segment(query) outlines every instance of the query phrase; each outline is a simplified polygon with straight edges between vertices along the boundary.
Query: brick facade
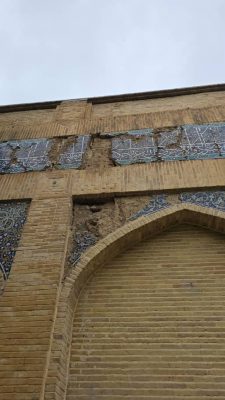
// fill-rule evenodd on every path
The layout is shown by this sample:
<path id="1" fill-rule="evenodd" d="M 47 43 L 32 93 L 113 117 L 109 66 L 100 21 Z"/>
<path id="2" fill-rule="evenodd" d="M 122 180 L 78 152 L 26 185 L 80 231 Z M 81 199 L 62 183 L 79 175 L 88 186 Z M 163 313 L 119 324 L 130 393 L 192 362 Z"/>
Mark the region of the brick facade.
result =
<path id="1" fill-rule="evenodd" d="M 225 397 L 222 330 L 224 298 L 222 284 L 224 272 L 223 254 L 225 227 L 225 160 L 223 156 L 223 128 L 218 137 L 218 126 L 223 126 L 225 119 L 224 105 L 225 88 L 209 87 L 180 93 L 174 92 L 143 98 L 138 94 L 130 98 L 91 99 L 0 108 L 1 161 L 8 165 L 0 176 L 0 206 L 1 236 L 10 232 L 9 240 L 2 240 L 1 267 L 5 272 L 4 261 L 14 259 L 7 273 L 7 281 L 1 273 L 0 320 L 1 349 L 0 366 L 0 400 L 51 400 L 100 398 L 109 400 L 117 398 L 181 399 L 188 395 L 191 399 L 221 398 Z M 137 130 L 152 131 L 161 150 L 159 158 L 145 160 L 135 159 L 135 164 L 121 165 L 115 161 L 113 154 L 113 140 L 136 140 L 140 146 Z M 180 127 L 194 125 L 195 132 L 201 132 L 201 139 L 194 137 L 189 158 L 162 158 L 162 145 L 157 136 L 162 131 L 166 139 L 166 154 L 183 149 L 182 143 L 169 136 Z M 32 145 L 37 140 L 53 141 L 55 148 L 48 155 L 47 165 L 40 164 L 35 170 L 29 160 L 35 155 L 35 167 L 42 150 Z M 134 344 L 129 346 L 123 328 L 128 329 L 131 323 L 138 326 L 140 310 L 143 316 L 145 335 L 141 337 L 132 332 Z M 178 316 L 174 320 L 174 334 L 166 336 L 172 320 L 159 324 L 157 337 L 151 334 L 156 329 L 153 323 L 156 312 L 163 316 Z M 23 222 L 19 227 L 15 215 L 15 204 L 27 204 L 26 214 L 21 216 Z M 196 335 L 192 340 L 180 323 L 184 315 L 183 327 L 191 324 Z M 85 324 L 87 320 L 96 336 L 96 341 Z M 144 287 L 153 294 L 150 300 L 145 294 Z M 171 300 L 171 292 L 180 305 Z M 163 300 L 165 291 L 169 298 Z M 100 365 L 105 365 L 105 374 Z M 83 137 L 89 138 L 84 144 Z M 133 364 L 128 368 L 129 359 Z M 152 307 L 146 305 L 151 300 Z M 81 331 L 85 339 L 81 341 Z M 145 148 L 140 154 L 146 154 Z"/>

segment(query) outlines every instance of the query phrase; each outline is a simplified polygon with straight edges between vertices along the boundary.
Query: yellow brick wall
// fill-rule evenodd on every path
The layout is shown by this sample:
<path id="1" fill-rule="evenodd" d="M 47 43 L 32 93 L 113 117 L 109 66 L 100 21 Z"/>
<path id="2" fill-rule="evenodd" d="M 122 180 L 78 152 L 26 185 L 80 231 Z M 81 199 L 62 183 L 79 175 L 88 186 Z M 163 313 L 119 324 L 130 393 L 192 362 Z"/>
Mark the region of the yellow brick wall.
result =
<path id="1" fill-rule="evenodd" d="M 78 295 L 81 288 L 78 284 L 70 294 L 68 299 L 63 302 L 63 297 L 74 278 L 69 276 L 65 282 L 63 278 L 68 241 L 72 220 L 72 200 L 78 198 L 145 194 L 161 191 L 206 188 L 225 188 L 225 160 L 210 160 L 160 163 L 125 167 L 113 167 L 104 162 L 101 169 L 97 169 L 98 157 L 87 159 L 87 170 L 48 171 L 0 176 L 0 200 L 30 199 L 31 203 L 27 221 L 24 226 L 21 238 L 4 294 L 0 298 L 0 327 L 1 343 L 0 366 L 0 400 L 63 400 L 67 383 L 72 321 Z M 190 123 L 225 121 L 224 92 L 219 92 L 166 99 L 131 102 L 118 105 L 93 105 L 85 101 L 63 102 L 54 109 L 25 111 L 0 114 L 0 140 L 61 136 L 75 134 L 91 133 L 96 136 L 101 132 L 131 129 L 168 126 Z M 212 250 L 216 260 L 222 253 L 221 240 L 216 234 L 182 230 L 167 235 L 169 245 L 167 250 L 163 247 L 164 252 L 170 251 L 171 257 L 175 242 L 182 244 L 185 255 L 187 243 L 196 243 L 191 239 L 198 237 L 199 243 L 214 243 Z M 124 250 L 119 239 L 108 256 Z M 136 224 L 134 228 L 135 241 L 140 239 L 141 235 Z M 90 274 L 84 272 L 81 287 L 85 283 Z M 224 232 L 224 220 L 219 218 L 220 229 Z M 92 251 L 97 253 L 103 244 L 98 244 Z M 80 274 L 81 266 L 75 272 L 75 281 Z M 94 258 L 90 267 L 93 272 L 96 266 Z M 159 222 L 153 228 L 153 234 L 158 228 Z M 98 280 L 105 272 L 101 272 L 95 279 Z M 199 393 L 199 399 L 203 400 L 205 395 Z M 153 244 L 158 238 L 149 243 L 150 249 Z M 150 267 L 154 274 L 154 265 L 150 263 Z M 122 239 L 125 226 L 120 233 Z M 105 148 L 101 150 L 106 153 L 109 149 Z M 127 246 L 131 238 L 127 238 Z M 121 278 L 124 272 L 120 270 Z M 163 239 L 163 246 L 167 242 Z"/>
<path id="2" fill-rule="evenodd" d="M 71 200 L 66 198 L 58 199 L 45 199 L 31 202 L 28 219 L 24 227 L 22 236 L 9 279 L 4 292 L 0 299 L 0 331 L 1 339 L 0 362 L 0 400 L 39 400 L 42 392 L 45 374 L 47 369 L 56 309 L 63 269 L 68 231 L 71 215 Z"/>
<path id="3" fill-rule="evenodd" d="M 224 293 L 225 271 L 225 239 L 223 235 L 189 225 L 179 225 L 159 235 L 138 245 L 118 256 L 98 271 L 87 285 L 80 298 L 74 318 L 67 400 L 85 400 L 94 399 L 121 400 L 151 399 L 170 400 L 186 398 L 204 400 L 208 398 L 220 399 L 225 397 L 225 370 L 224 351 L 225 339 L 224 328 L 225 320 L 224 313 L 225 297 Z"/>
<path id="4" fill-rule="evenodd" d="M 189 95 L 177 96 L 170 98 L 166 98 L 152 99 L 142 100 L 124 101 L 112 103 L 104 104 L 93 104 L 92 115 L 95 117 L 102 117 L 117 116 L 148 113 L 173 111 L 198 108 L 198 109 L 208 107 L 209 103 L 211 103 L 215 106 L 219 106 L 224 105 L 225 97 L 225 92 L 218 92 L 214 93 L 205 93 Z"/>
<path id="5" fill-rule="evenodd" d="M 120 131 L 132 129 L 153 128 L 160 128 L 191 123 L 203 123 L 221 121 L 225 121 L 225 110 L 224 106 L 225 92 L 222 92 L 198 94 L 159 99 L 154 99 L 124 102 L 104 104 L 92 104 L 85 101 L 67 101 L 63 102 L 54 109 L 44 110 L 35 110 L 5 113 L 0 114 L 0 134 L 1 140 L 19 139 L 61 136 L 74 134 L 79 135 L 88 133 L 97 134 L 101 132 Z"/>

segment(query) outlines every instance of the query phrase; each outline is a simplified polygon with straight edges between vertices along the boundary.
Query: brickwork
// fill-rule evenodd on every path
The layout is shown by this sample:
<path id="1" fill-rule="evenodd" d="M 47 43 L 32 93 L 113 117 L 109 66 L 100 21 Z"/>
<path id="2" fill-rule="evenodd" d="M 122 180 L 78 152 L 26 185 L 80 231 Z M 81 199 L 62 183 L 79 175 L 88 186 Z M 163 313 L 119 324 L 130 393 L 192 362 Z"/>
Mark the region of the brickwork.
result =
<path id="1" fill-rule="evenodd" d="M 82 257 L 76 268 L 72 270 L 70 274 L 66 279 L 60 297 L 58 311 L 55 328 L 54 330 L 52 352 L 46 388 L 46 399 L 60 399 L 65 396 L 68 377 L 68 369 L 69 351 L 72 334 L 72 319 L 71 315 L 74 311 L 81 291 L 85 284 L 96 270 L 103 265 L 107 264 L 108 260 L 149 237 L 157 234 L 175 224 L 184 223 L 182 222 L 203 226 L 225 234 L 225 214 L 216 210 L 203 208 L 184 203 L 181 205 L 176 205 L 148 216 L 142 217 L 125 225 L 106 237 L 95 246 L 88 250 Z M 57 371 L 57 374 L 53 371 Z"/>
<path id="2" fill-rule="evenodd" d="M 32 201 L 27 222 L 24 227 L 22 235 L 16 255 L 14 265 L 0 302 L 0 324 L 1 346 L 0 369 L 0 400 L 39 400 L 41 394 L 48 361 L 48 354 L 50 349 L 52 330 L 57 302 L 60 278 L 63 270 L 64 257 L 70 213 L 70 201 L 66 198 L 55 200 L 45 199 L 41 201 Z"/>
<path id="3" fill-rule="evenodd" d="M 201 160 L 181 162 L 170 162 L 127 166 L 122 168 L 118 167 L 112 168 L 103 168 L 98 171 L 94 168 L 93 170 L 83 170 L 57 171 L 21 174 L 15 175 L 5 175 L 0 177 L 0 200 L 32 198 L 49 198 L 67 195 L 77 197 L 111 197 L 112 195 L 145 194 L 150 192 L 192 189 L 201 188 L 223 188 L 225 185 L 225 160 Z"/>
<path id="4" fill-rule="evenodd" d="M 1 344 L 0 367 L 0 400 L 58 400 L 88 398 L 121 399 L 125 397 L 170 399 L 181 398 L 185 392 L 193 399 L 224 398 L 222 319 L 213 322 L 212 316 L 222 317 L 223 297 L 222 291 L 225 219 L 223 194 L 225 186 L 225 159 L 213 159 L 157 162 L 139 165 L 115 166 L 110 158 L 112 133 L 151 129 L 155 132 L 189 124 L 225 123 L 224 92 L 211 89 L 208 93 L 188 94 L 169 98 L 122 101 L 101 104 L 93 100 L 65 101 L 47 105 L 21 106 L 15 111 L 13 106 L 6 112 L 0 112 L 0 141 L 39 140 L 55 140 L 56 146 L 50 156 L 51 166 L 49 170 L 0 175 L 0 201 L 8 206 L 18 201 L 30 204 L 25 222 L 22 227 L 10 275 L 0 297 L 0 328 Z M 144 291 L 138 292 L 143 284 L 153 293 L 168 293 L 170 276 L 174 284 L 172 296 L 181 295 L 182 307 L 172 303 L 178 322 L 174 326 L 174 336 L 162 336 L 167 324 L 162 323 L 158 342 L 145 350 L 145 343 L 153 343 L 153 325 L 145 334 L 146 340 L 130 348 L 134 353 L 130 355 L 128 347 L 116 347 L 110 336 L 102 338 L 102 354 L 98 356 L 99 347 L 90 349 L 85 335 L 82 350 L 74 339 L 80 333 L 74 328 L 80 321 L 81 310 L 86 309 L 94 322 L 93 312 L 100 313 L 94 301 L 92 311 L 85 306 L 85 293 L 97 291 L 89 295 L 96 299 L 100 282 L 108 287 L 99 297 L 100 304 L 115 304 L 113 285 L 121 285 L 121 309 L 128 324 L 130 311 L 125 309 L 127 291 L 123 282 L 127 280 L 126 287 L 137 284 L 136 293 L 145 296 Z M 81 355 L 83 365 L 94 359 L 99 366 L 100 357 L 115 357 L 114 363 L 120 352 L 124 360 L 132 356 L 139 369 L 127 387 L 127 365 L 120 377 L 109 376 L 114 367 L 109 361 L 103 380 L 88 367 L 83 370 L 71 363 Z M 68 269 L 68 253 L 71 248 L 71 235 L 85 234 L 87 225 L 97 238 L 94 245 L 82 253 L 82 237 L 77 237 L 81 248 L 76 249 L 79 260 L 75 267 Z M 160 363 L 175 364 L 180 356 L 181 370 L 188 373 L 179 375 L 175 369 L 158 369 L 154 379 L 143 380 L 151 375 L 149 368 L 140 373 L 145 357 L 153 357 L 152 365 L 160 359 L 155 350 L 162 356 Z M 182 314 L 186 319 L 185 326 L 190 325 L 191 316 L 197 320 L 196 341 L 180 336 Z M 77 144 L 82 143 L 83 135 L 90 135 L 90 141 L 85 155 L 71 143 L 78 136 Z M 209 229 L 179 227 L 161 236 L 154 236 L 175 224 L 192 224 Z M 156 311 L 142 303 L 140 309 L 144 322 L 147 314 L 152 318 Z M 190 260 L 187 270 L 181 255 L 191 254 L 198 266 L 197 271 Z M 156 313 L 173 312 L 162 300 Z M 156 268 L 150 253 L 160 261 L 161 276 Z M 115 255 L 120 260 L 128 259 L 126 271 L 120 261 L 110 261 Z M 139 265 L 140 276 L 132 280 L 132 274 L 127 274 L 128 269 L 134 273 Z M 73 169 L 83 154 L 82 170 Z M 171 270 L 163 263 L 169 254 Z M 90 336 L 93 346 L 98 344 L 98 337 Z M 107 283 L 104 273 L 109 273 L 112 281 Z M 148 268 L 141 258 L 142 251 L 148 262 Z M 107 205 L 97 211 L 99 202 Z M 201 321 L 205 321 L 205 330 L 201 331 Z M 192 362 L 196 374 L 189 371 Z M 54 167 L 56 154 L 59 169 Z M 120 322 L 119 312 L 113 317 Z M 77 204 L 73 219 L 73 203 Z M 103 329 L 111 329 L 108 321 Z M 118 269 L 118 278 L 111 268 Z M 81 381 L 74 383 L 75 374 Z M 178 281 L 173 271 L 179 271 Z M 134 295 L 126 301 L 136 301 Z M 139 248 L 129 250 L 140 242 Z M 99 338 L 107 331 L 101 329 Z M 69 366 L 71 379 L 68 386 Z M 151 302 L 157 307 L 153 295 Z M 122 387 L 116 392 L 119 381 Z M 87 322 L 85 311 L 82 317 Z M 94 274 L 94 280 L 87 284 Z M 95 284 L 97 289 L 89 289 Z M 150 273 L 155 279 L 149 279 Z M 115 350 L 114 356 L 109 352 Z M 118 338 L 122 331 L 118 330 Z"/>
<path id="5" fill-rule="evenodd" d="M 127 397 L 131 400 L 138 399 L 183 399 L 187 397 L 194 399 L 220 398 L 225 396 L 224 346 L 225 342 L 224 328 L 224 289 L 225 271 L 224 266 L 225 236 L 186 225 L 181 225 L 150 240 L 146 241 L 117 257 L 98 272 L 88 284 L 80 297 L 73 324 L 69 380 L 66 400 L 86 400 L 94 398 L 111 400 L 115 398 L 121 400 Z"/>
<path id="6" fill-rule="evenodd" d="M 163 112 L 191 109 L 197 109 L 207 107 L 210 101 L 216 106 L 224 105 L 225 97 L 223 92 L 218 92 L 216 93 L 205 93 L 197 94 L 186 96 L 179 96 L 171 98 L 150 99 L 144 100 L 123 101 L 119 102 L 104 104 L 94 104 L 93 109 L 93 115 L 96 117 L 106 117 L 124 115 L 149 113 L 162 111 Z"/>
<path id="7" fill-rule="evenodd" d="M 217 190 L 203 191 L 175 192 L 140 196 L 115 197 L 110 199 L 102 199 L 99 203 L 99 199 L 80 199 L 74 203 L 73 220 L 73 225 L 71 231 L 71 245 L 68 254 L 67 264 L 69 268 L 73 267 L 78 263 L 81 256 L 89 247 L 93 246 L 100 240 L 123 225 L 140 217 L 150 215 L 164 209 L 171 207 L 172 205 L 186 203 L 195 204 L 204 207 L 216 209 L 225 212 L 225 191 Z"/>
<path id="8" fill-rule="evenodd" d="M 0 130 L 1 140 L 13 140 L 62 136 L 74 134 L 81 135 L 89 133 L 94 134 L 116 131 L 122 131 L 149 128 L 164 128 L 187 124 L 199 124 L 211 122 L 221 122 L 225 121 L 224 99 L 224 91 L 221 92 L 198 94 L 186 96 L 179 96 L 166 99 L 158 99 L 144 100 L 151 103 L 147 108 L 140 107 L 139 112 L 137 112 L 135 101 L 130 101 L 128 109 L 123 113 L 107 113 L 106 110 L 110 104 L 103 104 L 104 112 L 97 116 L 93 110 L 101 105 L 93 105 L 90 103 L 77 101 L 63 102 L 55 108 L 51 110 L 35 110 L 0 114 Z M 123 102 L 116 103 L 116 107 L 124 107 Z M 158 107 L 160 101 L 162 106 Z M 142 101 L 137 102 L 143 105 Z M 177 105 L 182 102 L 182 106 Z"/>

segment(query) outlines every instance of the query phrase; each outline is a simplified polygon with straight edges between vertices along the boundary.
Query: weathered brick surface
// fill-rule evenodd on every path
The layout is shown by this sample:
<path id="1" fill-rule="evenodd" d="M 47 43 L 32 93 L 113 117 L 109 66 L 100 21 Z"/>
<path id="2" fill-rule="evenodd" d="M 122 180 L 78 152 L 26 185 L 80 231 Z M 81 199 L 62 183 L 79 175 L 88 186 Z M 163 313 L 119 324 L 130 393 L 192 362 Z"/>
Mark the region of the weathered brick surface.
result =
<path id="1" fill-rule="evenodd" d="M 139 114 L 157 112 L 161 111 L 166 112 L 176 110 L 181 110 L 201 108 L 207 107 L 211 101 L 215 106 L 219 106 L 224 104 L 225 97 L 224 92 L 219 92 L 215 93 L 207 93 L 195 94 L 187 96 L 178 96 L 171 98 L 164 98 L 154 99 L 140 100 L 126 101 L 104 104 L 94 104 L 92 114 L 96 117 L 106 117 L 124 115 Z"/>
<path id="2" fill-rule="evenodd" d="M 67 195 L 80 197 L 121 195 L 147 193 L 154 191 L 201 188 L 220 188 L 225 186 L 225 160 L 198 160 L 181 162 L 177 161 L 142 165 L 134 165 L 123 167 L 119 167 L 103 168 L 99 170 L 95 168 L 86 170 L 71 170 L 21 174 L 0 176 L 0 200 L 31 198 L 49 198 Z"/>
<path id="3" fill-rule="evenodd" d="M 61 291 L 57 317 L 53 337 L 53 342 L 45 395 L 45 399 L 60 399 L 64 398 L 66 389 L 68 374 L 68 366 L 70 343 L 72 334 L 71 315 L 76 308 L 77 301 L 83 287 L 97 268 L 107 264 L 112 257 L 122 253 L 127 249 L 144 240 L 150 236 L 154 236 L 172 225 L 187 222 L 191 224 L 196 224 L 225 234 L 224 212 L 205 208 L 189 204 L 173 205 L 168 209 L 162 210 L 155 214 L 139 218 L 133 221 L 114 232 L 98 243 L 84 254 L 77 266 L 66 279 Z"/>
<path id="4" fill-rule="evenodd" d="M 107 236 L 84 254 L 76 268 L 63 280 L 65 261 L 72 221 L 72 200 L 119 196 L 144 195 L 181 190 L 216 189 L 225 190 L 225 160 L 181 161 L 119 167 L 112 166 L 108 157 L 109 147 L 103 138 L 107 132 L 151 128 L 161 128 L 187 124 L 196 124 L 225 121 L 224 92 L 212 93 L 138 102 L 97 105 L 84 101 L 63 102 L 53 109 L 0 114 L 0 141 L 39 138 L 66 137 L 72 135 L 93 134 L 91 148 L 85 158 L 86 171 L 58 170 L 0 176 L 0 200 L 29 199 L 31 204 L 9 279 L 0 300 L 0 334 L 1 338 L 0 375 L 0 400 L 65 400 L 71 349 L 71 377 L 67 393 L 67 399 L 96 398 L 121 400 L 125 398 L 183 399 L 184 393 L 193 400 L 225 398 L 223 347 L 224 310 L 223 287 L 224 236 L 225 232 L 224 212 L 185 204 L 174 205 L 153 215 L 140 217 Z M 196 224 L 221 232 L 223 236 L 196 228 L 179 228 L 142 244 L 138 247 L 125 252 L 128 248 L 177 222 Z M 79 296 L 87 282 L 96 270 L 96 274 L 79 301 Z M 152 322 L 164 314 L 166 318 L 155 328 Z M 137 340 L 136 335 L 140 315 L 143 329 Z M 75 329 L 76 324 L 80 325 L 83 320 L 84 336 L 81 341 L 81 332 Z M 99 372 L 101 357 L 104 358 L 104 375 Z M 121 258 L 109 264 L 110 257 L 120 254 Z M 112 373 L 120 357 L 119 369 Z M 97 273 L 97 268 L 107 264 L 108 266 Z M 94 324 L 90 332 L 89 317 Z M 71 327 L 75 314 L 74 331 Z M 119 295 L 118 310 L 115 305 Z M 97 372 L 91 369 L 97 364 Z M 130 318 L 136 321 L 133 327 Z M 74 311 L 78 302 L 78 313 Z M 75 374 L 80 380 L 74 381 Z M 137 341 L 132 343 L 131 336 Z"/>
<path id="5" fill-rule="evenodd" d="M 27 222 L 24 227 L 22 237 L 17 251 L 13 268 L 4 293 L 0 302 L 0 333 L 1 337 L 0 376 L 0 400 L 39 399 L 43 384 L 48 361 L 48 353 L 50 349 L 52 329 L 53 325 L 58 293 L 63 267 L 66 240 L 70 215 L 70 199 L 65 198 L 51 200 L 47 199 L 39 201 L 32 201 Z"/>
<path id="6" fill-rule="evenodd" d="M 224 259 L 225 251 L 225 236 L 186 225 L 181 225 L 150 240 L 144 242 L 119 256 L 100 270 L 89 283 L 81 296 L 74 319 L 71 352 L 69 382 L 67 394 L 67 400 L 96 398 L 101 399 L 122 399 L 126 397 L 130 399 L 183 399 L 187 396 L 198 399 L 213 398 L 218 399 L 225 396 L 224 346 L 225 342 L 224 327 L 224 290 L 225 270 Z"/>
<path id="7" fill-rule="evenodd" d="M 86 133 L 96 134 L 103 132 L 120 131 L 132 129 L 155 128 L 163 128 L 176 125 L 225 121 L 224 98 L 224 92 L 209 93 L 199 94 L 161 99 L 153 99 L 141 101 L 134 101 L 115 103 L 114 111 L 106 109 L 111 108 L 111 104 L 93 105 L 84 101 L 74 101 L 62 102 L 56 109 L 6 113 L 7 114 L 0 114 L 0 130 L 1 140 L 12 140 L 71 135 L 88 134 Z M 96 108 L 102 108 L 101 112 L 96 114 Z"/>

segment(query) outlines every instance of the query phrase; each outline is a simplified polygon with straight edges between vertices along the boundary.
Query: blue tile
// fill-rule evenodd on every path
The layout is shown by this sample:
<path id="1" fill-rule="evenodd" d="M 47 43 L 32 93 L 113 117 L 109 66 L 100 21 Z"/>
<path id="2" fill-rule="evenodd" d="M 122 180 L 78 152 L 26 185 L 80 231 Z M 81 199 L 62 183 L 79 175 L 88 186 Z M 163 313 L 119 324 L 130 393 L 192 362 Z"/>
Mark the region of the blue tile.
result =
<path id="1" fill-rule="evenodd" d="M 73 248 L 72 252 L 70 256 L 70 263 L 75 264 L 78 262 L 83 252 L 84 252 L 90 247 L 94 245 L 98 240 L 96 236 L 93 233 L 86 231 L 82 232 L 77 232 L 74 237 L 74 241 Z"/>
<path id="2" fill-rule="evenodd" d="M 76 169 L 81 167 L 82 163 L 83 157 L 87 149 L 91 136 L 89 135 L 82 135 L 84 136 L 75 137 L 72 143 L 70 142 L 64 151 L 61 152 L 58 163 L 56 165 L 57 168 L 62 169 L 69 169 L 73 168 Z"/>
<path id="3" fill-rule="evenodd" d="M 4 143 L 0 143 L 0 173 L 17 173 L 29 171 L 40 171 L 50 166 L 51 164 L 48 157 L 48 154 L 52 146 L 53 140 L 49 139 L 34 139 L 30 140 L 11 141 Z"/>
<path id="4" fill-rule="evenodd" d="M 29 206 L 29 202 L 21 201 L 16 201 L 14 202 L 0 202 L 0 265 L 1 271 L 6 279 L 8 278 L 11 268 L 13 260 L 18 244 L 22 231 L 23 226 L 25 222 Z"/>
<path id="5" fill-rule="evenodd" d="M 159 195 L 155 195 L 151 197 L 149 203 L 143 208 L 137 212 L 129 218 L 130 221 L 134 220 L 142 216 L 148 215 L 156 212 L 166 208 L 170 205 L 169 204 L 168 202 L 165 194 L 161 194 Z"/>
<path id="6" fill-rule="evenodd" d="M 154 143 L 153 132 L 151 129 L 145 129 L 147 130 L 129 131 L 128 137 L 123 137 L 123 136 L 112 138 L 112 158 L 115 163 L 119 165 L 127 165 L 137 163 L 148 163 L 156 160 L 156 148 Z"/>
<path id="7" fill-rule="evenodd" d="M 184 192 L 179 195 L 179 198 L 181 202 L 186 202 L 198 205 L 205 207 L 213 208 L 217 209 L 221 211 L 225 211 L 225 191 L 201 191 L 199 192 Z"/>

